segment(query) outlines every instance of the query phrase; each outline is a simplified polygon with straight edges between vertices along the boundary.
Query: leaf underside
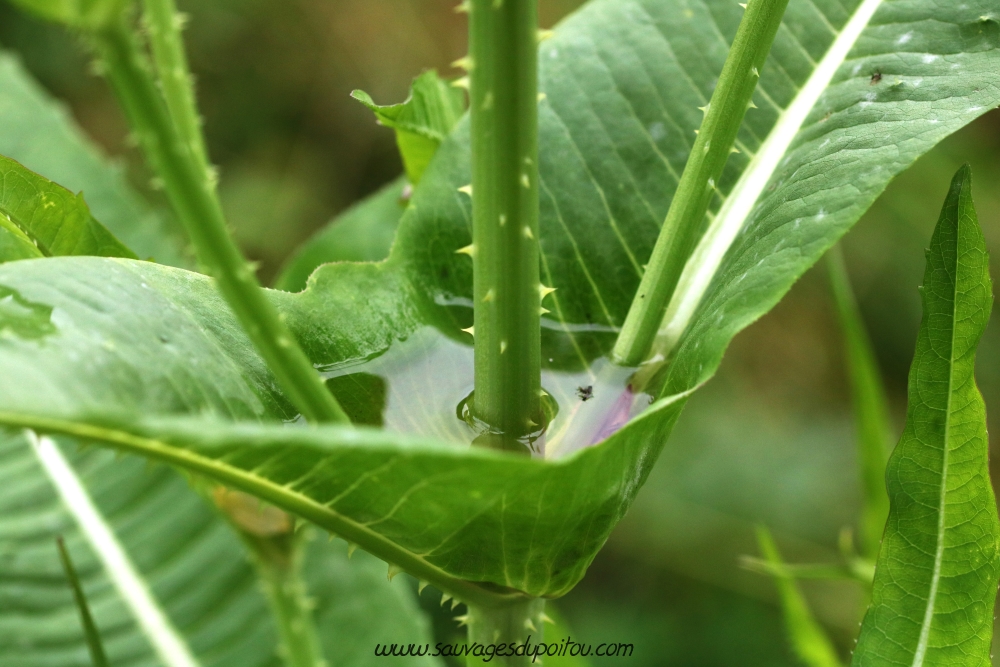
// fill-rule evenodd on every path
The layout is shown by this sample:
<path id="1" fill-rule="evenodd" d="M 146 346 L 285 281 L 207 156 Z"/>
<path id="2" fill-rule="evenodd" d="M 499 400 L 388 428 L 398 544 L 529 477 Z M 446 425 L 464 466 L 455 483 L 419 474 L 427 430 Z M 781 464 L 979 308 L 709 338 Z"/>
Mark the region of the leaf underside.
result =
<path id="1" fill-rule="evenodd" d="M 77 452 L 68 445 L 66 456 L 142 577 L 195 654 L 207 664 L 238 667 L 278 667 L 277 635 L 243 548 L 226 523 L 175 472 L 98 452 Z M 54 547 L 55 536 L 63 534 L 72 553 L 112 665 L 160 665 L 146 637 L 43 472 L 27 439 L 17 432 L 0 429 L 0 652 L 0 664 L 11 667 L 91 667 L 77 611 Z M 128 187 L 119 168 L 103 159 L 55 103 L 45 95 L 11 56 L 0 52 L 0 151 L 76 190 L 84 190 L 93 213 L 143 255 L 184 263 L 174 238 L 165 232 L 158 217 Z M 306 567 L 327 657 L 331 664 L 375 665 L 370 647 L 383 638 L 371 628 L 390 626 L 392 636 L 416 642 L 429 641 L 429 630 L 402 581 L 386 582 L 384 563 L 360 553 L 348 562 L 345 546 L 322 538 L 308 545 Z M 266 413 L 256 392 L 245 389 L 246 367 L 234 375 L 232 360 L 206 366 L 217 373 L 216 381 L 192 382 L 168 369 L 134 404 L 198 413 L 205 409 L 230 419 L 253 420 Z M 115 370 L 91 350 L 69 344 L 66 375 L 60 382 L 54 369 L 5 368 L 1 385 L 16 393 L 17 378 L 35 377 L 30 393 L 61 384 L 81 390 L 63 408 L 102 386 L 113 390 L 93 395 L 100 406 L 120 399 L 130 378 L 141 379 L 142 352 Z M 51 352 L 44 338 L 73 316 L 68 311 L 27 301 L 7 288 L 0 288 L 0 347 L 5 355 L 17 341 L 32 342 Z M 89 318 L 107 319 L 112 328 L 144 327 L 139 310 L 108 312 L 90 297 L 101 293 L 113 298 L 114 288 L 69 274 L 63 278 L 78 289 L 71 299 L 84 305 Z M 173 353 L 204 362 L 223 344 L 218 327 L 206 321 L 202 350 L 174 348 Z M 70 381 L 85 363 L 92 363 L 92 383 Z M 214 297 L 200 306 L 207 312 L 225 307 Z M 425 657 L 409 664 L 430 666 L 438 663 Z M 112 343 L 106 339 L 98 347 L 113 355 Z M 345 636 L 324 630 L 345 627 Z M 280 406 L 265 414 L 280 414 Z"/>
<path id="2" fill-rule="evenodd" d="M 865 618 L 853 663 L 864 667 L 882 665 L 989 666 L 994 603 L 1000 578 L 1000 527 L 989 473 L 985 407 L 974 378 L 975 352 L 992 310 L 992 289 L 984 240 L 971 199 L 971 170 L 966 166 L 956 176 L 930 244 L 922 294 L 924 312 L 909 380 L 909 402 L 905 432 L 889 460 L 886 476 L 890 499 L 890 512 L 876 567 L 872 604 Z"/>

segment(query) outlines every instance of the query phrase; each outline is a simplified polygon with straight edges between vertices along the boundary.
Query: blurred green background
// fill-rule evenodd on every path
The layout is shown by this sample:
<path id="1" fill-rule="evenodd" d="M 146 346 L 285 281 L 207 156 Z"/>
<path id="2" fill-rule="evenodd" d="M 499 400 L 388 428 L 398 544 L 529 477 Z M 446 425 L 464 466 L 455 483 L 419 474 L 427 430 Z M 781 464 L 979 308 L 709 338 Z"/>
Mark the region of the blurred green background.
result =
<path id="1" fill-rule="evenodd" d="M 739 568 L 739 555 L 756 553 L 753 530 L 757 523 L 771 526 L 788 561 L 834 560 L 839 530 L 855 523 L 859 506 L 852 419 L 838 330 L 823 263 L 803 277 L 777 309 L 735 339 L 717 378 L 691 402 L 645 489 L 577 590 L 558 604 L 578 638 L 635 643 L 633 658 L 606 664 L 707 666 L 793 665 L 770 580 Z M 396 177 L 402 170 L 392 132 L 375 124 L 370 113 L 348 96 L 359 87 L 381 103 L 403 101 L 412 78 L 428 67 L 455 76 L 449 64 L 465 54 L 465 20 L 448 0 L 201 0 L 179 3 L 192 16 L 187 38 L 213 160 L 221 167 L 221 195 L 240 242 L 268 282 L 293 250 L 338 212 Z M 1000 113 L 994 111 L 942 144 L 896 180 L 843 243 L 851 276 L 890 393 L 898 436 L 904 415 L 906 378 L 920 317 L 919 294 L 926 246 L 953 173 L 965 161 L 974 165 L 974 194 L 989 246 L 1000 249 Z M 156 202 L 163 197 L 149 187 L 149 174 L 128 141 L 126 124 L 103 80 L 91 75 L 77 38 L 0 5 L 0 44 L 18 51 L 42 84 L 67 103 L 77 120 L 108 152 L 127 161 L 136 186 Z M 855 583 L 807 583 L 805 587 L 817 615 L 847 657 L 860 620 L 862 595 Z M 1000 416 L 1000 328 L 995 317 L 979 351 L 979 379 L 992 425 Z M 543 25 L 549 26 L 581 3 L 577 0 L 540 0 Z M 1000 272 L 994 252 L 994 277 Z"/>

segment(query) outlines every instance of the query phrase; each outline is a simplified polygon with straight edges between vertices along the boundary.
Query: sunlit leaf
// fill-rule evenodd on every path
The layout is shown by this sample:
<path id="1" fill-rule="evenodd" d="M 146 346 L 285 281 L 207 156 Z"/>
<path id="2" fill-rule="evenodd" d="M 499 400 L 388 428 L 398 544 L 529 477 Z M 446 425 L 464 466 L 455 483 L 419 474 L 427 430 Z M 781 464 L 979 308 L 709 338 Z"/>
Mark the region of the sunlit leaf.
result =
<path id="1" fill-rule="evenodd" d="M 885 467 L 888 456 L 892 428 L 888 413 L 887 400 L 872 346 L 859 311 L 839 248 L 834 248 L 828 256 L 832 290 L 844 341 L 845 356 L 850 382 L 858 445 L 858 463 L 863 499 L 861 522 L 861 548 L 866 558 L 873 561 L 877 555 L 889 509 L 889 501 L 885 485 Z"/>
<path id="2" fill-rule="evenodd" d="M 382 106 L 376 104 L 366 92 L 357 90 L 352 93 L 353 97 L 373 111 L 381 124 L 395 130 L 398 144 L 409 180 L 415 184 L 419 183 L 428 165 L 442 142 L 446 139 L 464 111 L 464 93 L 438 76 L 434 70 L 429 70 L 421 75 L 414 81 L 409 98 L 401 104 Z"/>
<path id="3" fill-rule="evenodd" d="M 924 311 L 909 379 L 909 401 L 905 431 L 890 459 L 886 475 L 890 500 L 890 513 L 876 567 L 872 604 L 865 618 L 853 664 L 867 666 L 906 664 L 916 667 L 989 665 L 994 603 L 1000 578 L 1000 525 L 989 473 L 985 407 L 974 378 L 976 350 L 992 310 L 992 288 L 985 244 L 972 201 L 971 171 L 967 165 L 956 175 L 930 245 L 921 293 Z"/>
<path id="4" fill-rule="evenodd" d="M 83 192 L 93 214 L 121 241 L 143 259 L 152 258 L 156 261 L 177 266 L 186 266 L 191 263 L 184 257 L 178 237 L 167 229 L 164 221 L 130 188 L 120 166 L 104 158 L 95 146 L 72 121 L 64 105 L 54 99 L 27 73 L 14 55 L 0 50 L 0 154 L 12 158 L 31 170 L 75 192 Z"/>
<path id="5" fill-rule="evenodd" d="M 0 239 L 6 236 L 12 239 L 26 240 L 37 249 L 37 256 L 92 255 L 96 256 L 133 258 L 137 257 L 93 217 L 81 193 L 76 195 L 8 158 L 0 156 L 0 215 L 5 219 L 0 225 Z M 0 254 L 0 262 L 26 258 L 19 248 L 9 255 Z M 0 240 L 0 247 L 7 244 Z"/>

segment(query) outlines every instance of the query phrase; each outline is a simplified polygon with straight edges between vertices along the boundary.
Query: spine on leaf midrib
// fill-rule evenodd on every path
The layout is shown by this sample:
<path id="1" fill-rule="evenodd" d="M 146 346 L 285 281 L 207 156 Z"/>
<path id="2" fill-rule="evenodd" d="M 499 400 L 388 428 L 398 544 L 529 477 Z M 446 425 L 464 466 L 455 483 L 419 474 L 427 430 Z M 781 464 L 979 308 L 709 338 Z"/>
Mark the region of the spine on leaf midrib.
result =
<path id="1" fill-rule="evenodd" d="M 856 8 L 808 79 L 781 115 L 728 196 L 684 267 L 675 292 L 669 302 L 654 352 L 665 357 L 669 356 L 691 322 L 700 303 L 707 292 L 726 255 L 751 215 L 758 200 L 811 112 L 884 0 L 864 0 Z"/>
<path id="2" fill-rule="evenodd" d="M 692 148 L 657 241 L 612 354 L 617 363 L 627 366 L 637 366 L 648 354 L 685 266 L 699 239 L 698 234 L 709 206 L 717 191 L 717 184 L 734 146 L 745 113 L 752 105 L 752 96 L 789 0 L 750 0 L 709 104 L 702 109 L 705 116 Z"/>

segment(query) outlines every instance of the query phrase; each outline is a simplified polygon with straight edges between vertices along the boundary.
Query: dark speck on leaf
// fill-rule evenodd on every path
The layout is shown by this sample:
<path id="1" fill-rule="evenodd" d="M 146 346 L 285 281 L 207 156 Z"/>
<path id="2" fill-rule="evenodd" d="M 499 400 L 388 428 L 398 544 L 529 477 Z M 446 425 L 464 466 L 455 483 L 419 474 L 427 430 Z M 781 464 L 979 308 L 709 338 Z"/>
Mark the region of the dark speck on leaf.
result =
<path id="1" fill-rule="evenodd" d="M 585 402 L 593 398 L 593 386 L 588 386 L 584 387 L 577 387 L 577 394 L 582 401 Z"/>
<path id="2" fill-rule="evenodd" d="M 882 81 L 882 73 L 879 71 L 875 71 L 871 76 L 870 85 L 875 85 Z"/>

